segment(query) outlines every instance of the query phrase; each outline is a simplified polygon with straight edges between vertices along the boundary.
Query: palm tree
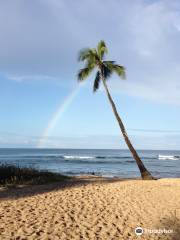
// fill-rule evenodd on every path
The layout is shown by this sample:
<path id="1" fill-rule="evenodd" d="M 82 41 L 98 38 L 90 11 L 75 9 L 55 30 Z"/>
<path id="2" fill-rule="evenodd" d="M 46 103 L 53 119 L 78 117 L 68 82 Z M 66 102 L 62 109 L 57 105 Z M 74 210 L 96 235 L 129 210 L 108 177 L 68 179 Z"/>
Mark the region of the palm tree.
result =
<path id="1" fill-rule="evenodd" d="M 98 69 L 97 70 L 94 82 L 93 90 L 95 93 L 98 89 L 101 81 L 102 81 L 104 87 L 109 101 L 111 105 L 114 114 L 118 123 L 123 136 L 125 141 L 135 160 L 137 164 L 141 174 L 142 179 L 150 180 L 154 178 L 146 168 L 140 158 L 138 154 L 134 148 L 127 134 L 126 130 L 122 121 L 118 113 L 114 102 L 110 94 L 106 81 L 112 74 L 112 73 L 116 73 L 119 77 L 124 78 L 125 78 L 125 69 L 123 66 L 119 65 L 114 61 L 106 61 L 105 62 L 104 57 L 108 52 L 105 42 L 101 40 L 98 44 L 96 48 L 89 49 L 91 48 L 82 49 L 79 53 L 79 56 L 78 60 L 81 61 L 85 62 L 85 66 L 84 68 L 79 70 L 78 75 L 78 80 L 81 81 L 85 80 L 92 72 L 94 69 Z"/>

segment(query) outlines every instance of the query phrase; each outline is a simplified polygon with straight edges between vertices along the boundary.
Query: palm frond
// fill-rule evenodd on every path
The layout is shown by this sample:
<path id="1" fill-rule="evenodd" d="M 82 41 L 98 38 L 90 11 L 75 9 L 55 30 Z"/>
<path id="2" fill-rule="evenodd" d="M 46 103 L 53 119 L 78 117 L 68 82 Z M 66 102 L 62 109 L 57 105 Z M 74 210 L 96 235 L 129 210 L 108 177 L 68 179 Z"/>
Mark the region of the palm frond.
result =
<path id="1" fill-rule="evenodd" d="M 112 71 L 114 72 L 123 79 L 125 79 L 126 75 L 125 77 L 125 69 L 124 67 L 114 63 L 116 62 L 114 61 L 103 61 L 103 64 Z"/>
<path id="2" fill-rule="evenodd" d="M 94 82 L 93 88 L 93 92 L 96 92 L 99 88 L 99 86 L 101 78 L 100 72 L 99 70 L 96 74 L 96 76 Z"/>
<path id="3" fill-rule="evenodd" d="M 122 66 L 115 64 L 113 70 L 115 73 L 123 79 L 127 78 L 126 77 L 125 68 Z"/>
<path id="4" fill-rule="evenodd" d="M 113 69 L 115 62 L 116 61 L 103 61 L 103 64 L 111 70 L 113 70 Z"/>
<path id="5" fill-rule="evenodd" d="M 99 70 L 96 75 L 96 78 L 95 78 L 93 90 L 95 91 L 98 89 L 100 80 L 101 79 L 101 75 L 107 80 L 111 75 L 114 72 L 119 76 L 122 78 L 125 78 L 125 68 L 122 66 L 115 63 L 115 61 L 103 61 L 104 56 L 108 51 L 105 43 L 102 39 L 98 44 L 97 49 L 95 48 L 89 49 L 91 48 L 86 48 L 82 49 L 79 53 L 78 59 L 79 61 L 83 61 L 85 62 L 85 66 L 84 68 L 79 70 L 78 75 L 78 80 L 81 81 L 85 80 L 91 73 L 95 67 L 99 68 Z"/>
<path id="6" fill-rule="evenodd" d="M 85 49 L 80 50 L 78 57 L 78 61 L 82 61 L 95 62 L 98 57 L 96 49 L 85 48 Z"/>
<path id="7" fill-rule="evenodd" d="M 104 55 L 108 53 L 108 50 L 104 41 L 102 39 L 98 44 L 97 48 L 97 52 L 100 60 L 102 60 L 104 56 Z"/>
<path id="8" fill-rule="evenodd" d="M 102 66 L 102 72 L 105 79 L 107 79 L 111 76 L 113 71 L 108 67 L 104 64 Z"/>
<path id="9" fill-rule="evenodd" d="M 83 61 L 87 59 L 87 57 L 88 59 L 91 53 L 90 50 L 92 49 L 88 48 L 85 48 L 81 50 L 80 49 L 78 56 L 78 61 Z"/>
<path id="10" fill-rule="evenodd" d="M 79 70 L 77 78 L 78 78 L 78 81 L 82 81 L 86 79 L 91 73 L 93 69 L 94 68 L 90 68 L 86 67 L 84 68 Z"/>

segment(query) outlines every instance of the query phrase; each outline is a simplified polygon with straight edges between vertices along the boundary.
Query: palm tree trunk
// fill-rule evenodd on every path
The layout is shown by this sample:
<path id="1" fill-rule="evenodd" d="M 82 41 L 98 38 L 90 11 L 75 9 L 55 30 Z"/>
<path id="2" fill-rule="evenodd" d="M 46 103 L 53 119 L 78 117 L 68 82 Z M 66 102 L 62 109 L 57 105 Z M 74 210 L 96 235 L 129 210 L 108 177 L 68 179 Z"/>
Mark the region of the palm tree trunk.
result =
<path id="1" fill-rule="evenodd" d="M 102 76 L 102 81 L 106 91 L 106 93 L 110 102 L 112 109 L 117 120 L 122 133 L 126 143 L 134 158 L 137 164 L 141 174 L 142 179 L 150 180 L 154 179 L 152 175 L 150 173 L 146 168 L 140 158 L 138 154 L 131 143 L 131 142 L 128 137 L 126 130 L 122 121 L 117 111 L 116 107 L 110 94 L 105 80 Z"/>

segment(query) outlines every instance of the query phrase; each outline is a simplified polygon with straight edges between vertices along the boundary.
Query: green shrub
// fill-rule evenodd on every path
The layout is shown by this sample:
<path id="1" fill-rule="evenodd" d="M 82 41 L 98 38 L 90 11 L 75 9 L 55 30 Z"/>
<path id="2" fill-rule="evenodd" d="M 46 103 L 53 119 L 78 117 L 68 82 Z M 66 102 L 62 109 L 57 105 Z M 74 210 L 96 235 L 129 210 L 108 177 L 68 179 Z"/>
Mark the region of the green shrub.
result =
<path id="1" fill-rule="evenodd" d="M 11 165 L 0 165 L 0 185 L 5 185 L 10 184 L 14 185 L 19 184 L 42 184 L 56 182 L 65 180 L 69 178 L 69 177 L 62 175 L 58 173 L 54 173 L 47 171 L 37 170 L 32 168 L 15 166 Z"/>

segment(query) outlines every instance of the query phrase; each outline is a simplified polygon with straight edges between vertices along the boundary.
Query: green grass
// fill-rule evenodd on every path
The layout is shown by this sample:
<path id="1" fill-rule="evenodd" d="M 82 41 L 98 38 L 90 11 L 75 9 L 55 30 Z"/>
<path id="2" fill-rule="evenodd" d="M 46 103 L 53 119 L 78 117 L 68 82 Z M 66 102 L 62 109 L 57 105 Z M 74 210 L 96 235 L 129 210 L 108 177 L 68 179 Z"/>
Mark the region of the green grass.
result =
<path id="1" fill-rule="evenodd" d="M 46 171 L 37 170 L 32 168 L 22 167 L 15 166 L 9 165 L 0 165 L 0 184 L 1 186 L 14 185 L 31 185 L 51 183 L 56 182 L 60 182 L 70 178 L 69 177 L 62 175 L 58 173 L 54 173 Z"/>

